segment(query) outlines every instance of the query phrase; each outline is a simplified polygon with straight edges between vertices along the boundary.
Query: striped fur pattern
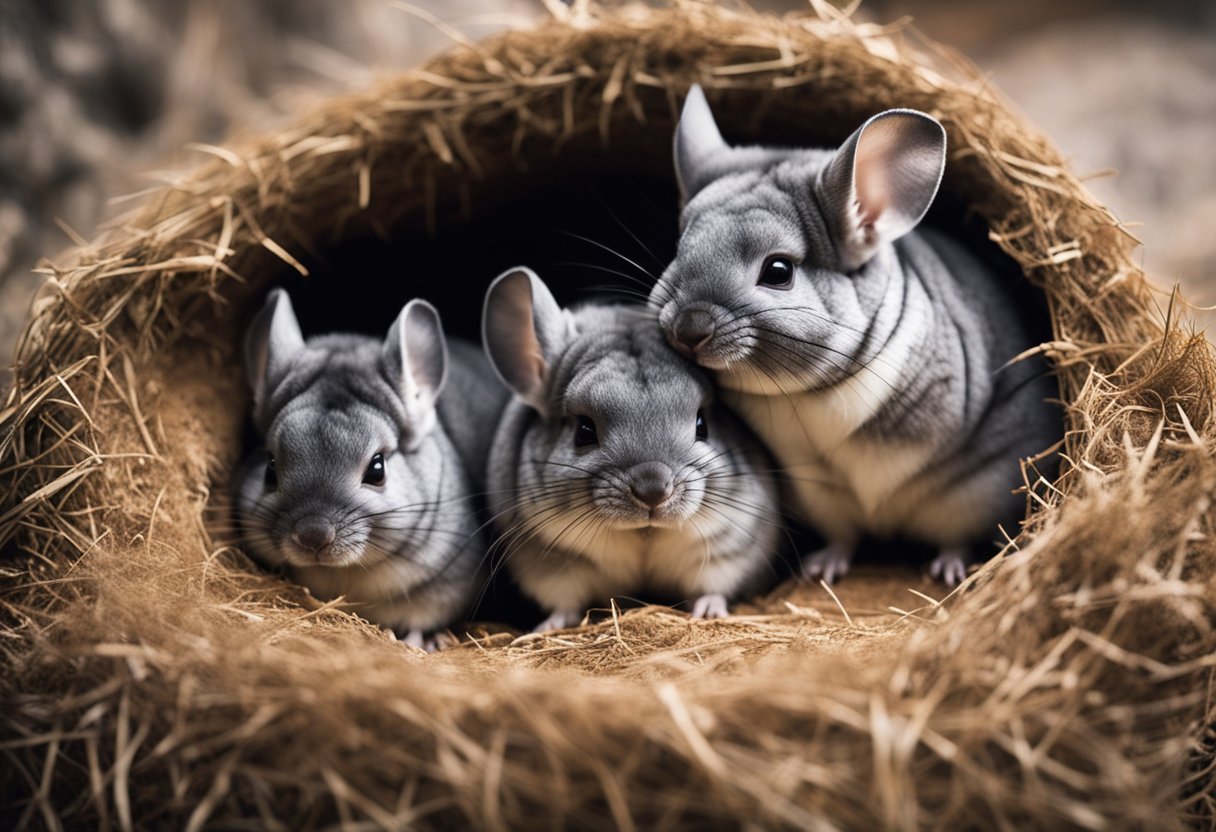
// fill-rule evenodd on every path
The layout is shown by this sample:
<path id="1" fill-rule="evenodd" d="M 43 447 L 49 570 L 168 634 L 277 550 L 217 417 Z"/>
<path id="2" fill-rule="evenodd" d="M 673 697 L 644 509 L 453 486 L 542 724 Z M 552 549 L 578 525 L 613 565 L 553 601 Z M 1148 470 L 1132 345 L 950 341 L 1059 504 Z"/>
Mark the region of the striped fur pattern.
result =
<path id="1" fill-rule="evenodd" d="M 678 254 L 652 291 L 651 304 L 671 342 L 715 373 L 727 400 L 768 444 L 783 470 L 802 516 L 825 534 L 829 545 L 803 562 L 809 576 L 833 579 L 845 573 L 859 538 L 866 533 L 915 537 L 942 548 L 933 570 L 955 584 L 974 551 L 998 536 L 998 522 L 1014 533 L 1021 511 L 1019 460 L 1047 449 L 1063 435 L 1059 410 L 1047 402 L 1054 388 L 1040 360 L 1010 361 L 1035 344 L 1001 278 L 951 238 L 915 228 L 934 198 L 945 161 L 945 135 L 937 121 L 913 111 L 889 111 L 871 119 L 837 151 L 727 146 L 699 89 L 693 88 L 677 131 L 676 162 L 684 200 Z"/>

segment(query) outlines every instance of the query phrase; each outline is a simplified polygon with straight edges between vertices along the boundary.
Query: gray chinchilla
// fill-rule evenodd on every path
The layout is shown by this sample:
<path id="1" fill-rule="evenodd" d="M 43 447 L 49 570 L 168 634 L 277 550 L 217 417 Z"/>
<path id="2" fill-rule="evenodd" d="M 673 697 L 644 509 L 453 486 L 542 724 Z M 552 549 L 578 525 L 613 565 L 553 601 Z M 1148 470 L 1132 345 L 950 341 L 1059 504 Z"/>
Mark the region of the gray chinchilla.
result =
<path id="1" fill-rule="evenodd" d="M 561 310 L 543 282 L 527 268 L 516 268 L 499 277 L 488 291 L 483 316 L 483 339 L 492 363 L 516 397 L 504 412 L 492 452 L 489 473 L 491 501 L 501 530 L 506 567 L 524 591 L 551 613 L 538 631 L 577 624 L 590 603 L 645 589 L 667 589 L 692 598 L 694 617 L 725 617 L 728 599 L 755 589 L 770 567 L 780 526 L 775 486 L 764 451 L 732 414 L 714 401 L 714 388 L 708 375 L 674 351 L 641 307 L 592 306 Z"/>
<path id="2" fill-rule="evenodd" d="M 649 298 L 672 345 L 714 371 L 728 401 L 767 443 L 785 472 L 803 516 L 827 536 L 828 546 L 803 560 L 806 575 L 831 580 L 844 574 L 862 533 L 915 537 L 941 547 L 931 571 L 953 585 L 961 580 L 974 547 L 996 539 L 998 522 L 1014 533 L 1024 502 L 1012 492 L 1021 482 L 1018 460 L 1043 452 L 1063 436 L 1059 409 L 1047 401 L 1056 391 L 1041 359 L 1009 362 L 1035 345 L 1030 326 L 1002 277 L 950 237 L 916 228 L 935 197 L 945 164 L 945 132 L 935 118 L 910 110 L 891 110 L 872 117 L 837 150 L 733 147 L 724 142 L 700 87 L 692 87 L 675 136 L 676 169 L 684 202 L 677 254 Z"/>
<path id="3" fill-rule="evenodd" d="M 463 616 L 480 583 L 486 542 L 480 530 L 474 496 L 482 492 L 489 438 L 507 397 L 482 355 L 474 346 L 453 342 L 449 351 L 436 309 L 419 299 L 407 303 L 383 340 L 343 333 L 304 339 L 285 291 L 273 291 L 247 333 L 246 362 L 254 396 L 254 422 L 265 444 L 246 461 L 238 487 L 237 513 L 247 551 L 268 566 L 285 566 L 293 577 L 323 599 L 345 596 L 359 615 L 394 630 L 414 646 L 431 645 L 426 636 Z"/>

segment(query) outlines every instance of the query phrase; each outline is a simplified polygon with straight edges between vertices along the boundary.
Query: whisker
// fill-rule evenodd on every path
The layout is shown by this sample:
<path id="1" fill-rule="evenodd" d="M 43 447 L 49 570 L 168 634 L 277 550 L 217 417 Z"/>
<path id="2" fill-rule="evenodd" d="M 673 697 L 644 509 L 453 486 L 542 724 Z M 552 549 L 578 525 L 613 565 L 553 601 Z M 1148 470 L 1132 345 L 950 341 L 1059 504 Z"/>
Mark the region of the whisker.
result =
<path id="1" fill-rule="evenodd" d="M 655 262 L 658 266 L 662 267 L 666 265 L 628 226 L 612 209 L 598 189 L 593 186 L 591 189 L 601 204 L 620 228 L 626 232 Z"/>
<path id="2" fill-rule="evenodd" d="M 560 233 L 576 238 L 595 246 L 619 258 L 632 266 L 640 272 L 650 278 L 652 281 L 657 280 L 656 276 L 632 259 L 610 247 L 589 237 L 567 230 L 559 230 Z"/>

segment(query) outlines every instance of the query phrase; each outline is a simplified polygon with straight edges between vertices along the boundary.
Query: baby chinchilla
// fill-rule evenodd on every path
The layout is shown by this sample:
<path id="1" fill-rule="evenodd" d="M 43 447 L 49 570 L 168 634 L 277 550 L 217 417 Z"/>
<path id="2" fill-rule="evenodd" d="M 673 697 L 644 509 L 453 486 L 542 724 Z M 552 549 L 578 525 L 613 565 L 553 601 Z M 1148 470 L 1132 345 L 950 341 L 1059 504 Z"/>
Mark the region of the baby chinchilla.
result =
<path id="1" fill-rule="evenodd" d="M 1021 482 L 1019 460 L 1044 451 L 1063 435 L 1059 410 L 1047 402 L 1054 386 L 1041 360 L 1011 361 L 1034 345 L 1031 326 L 999 275 L 948 236 L 915 229 L 934 199 L 945 165 L 945 131 L 933 117 L 909 110 L 889 110 L 868 120 L 837 150 L 731 147 L 723 141 L 702 91 L 695 86 L 688 95 L 675 139 L 676 170 L 684 202 L 677 254 L 652 291 L 650 301 L 671 344 L 715 372 L 728 400 L 769 446 L 786 472 L 802 514 L 828 537 L 828 547 L 804 559 L 804 573 L 831 581 L 845 572 L 862 533 L 916 537 L 941 548 L 930 570 L 953 585 L 961 580 L 974 547 L 996 538 L 998 522 L 1015 529 L 1023 502 L 1012 492 Z"/>
<path id="2" fill-rule="evenodd" d="M 693 598 L 692 615 L 710 619 L 728 615 L 727 599 L 755 589 L 769 568 L 779 530 L 776 490 L 764 452 L 741 424 L 714 400 L 714 389 L 707 374 L 672 350 L 643 308 L 592 305 L 573 311 L 561 310 L 543 282 L 529 269 L 517 268 L 499 277 L 488 291 L 483 314 L 483 340 L 493 366 L 516 396 L 503 413 L 490 459 L 490 497 L 501 530 L 506 567 L 522 589 L 552 614 L 536 630 L 558 629 L 578 622 L 590 603 L 645 589 L 666 589 Z"/>
<path id="3" fill-rule="evenodd" d="M 489 437 L 507 397 L 479 350 L 453 341 L 449 353 L 437 311 L 418 299 L 406 304 L 384 340 L 339 333 L 304 340 L 286 292 L 272 291 L 246 336 L 246 360 L 254 401 L 254 422 L 265 444 L 247 460 L 238 484 L 237 513 L 247 551 L 268 566 L 285 566 L 294 578 L 324 599 L 344 596 L 365 618 L 393 629 L 412 645 L 433 647 L 428 635 L 460 618 L 480 584 L 485 545 L 473 497 L 482 492 Z"/>

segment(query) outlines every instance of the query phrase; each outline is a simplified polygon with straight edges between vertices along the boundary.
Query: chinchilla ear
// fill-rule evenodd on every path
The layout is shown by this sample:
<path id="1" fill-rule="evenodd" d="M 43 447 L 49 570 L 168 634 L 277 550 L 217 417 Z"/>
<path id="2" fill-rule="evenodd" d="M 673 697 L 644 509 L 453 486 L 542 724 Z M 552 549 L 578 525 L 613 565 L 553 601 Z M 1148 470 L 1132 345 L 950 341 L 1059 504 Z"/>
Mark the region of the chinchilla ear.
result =
<path id="1" fill-rule="evenodd" d="M 711 160 L 729 147 L 722 137 L 702 88 L 694 84 L 690 89 L 684 103 L 682 113 L 675 132 L 674 145 L 675 170 L 682 200 L 686 202 L 715 177 L 712 169 Z"/>
<path id="2" fill-rule="evenodd" d="M 259 406 L 284 376 L 297 355 L 304 350 L 304 340 L 290 300 L 286 292 L 280 288 L 269 293 L 263 306 L 251 324 L 245 338 L 245 357 L 248 379 L 254 395 L 255 407 Z"/>
<path id="3" fill-rule="evenodd" d="M 437 310 L 426 301 L 415 299 L 406 304 L 390 328 L 382 348 L 382 352 L 390 379 L 395 383 L 407 411 L 417 416 L 416 411 L 430 411 L 445 385 L 448 363 L 448 352 L 442 324 Z"/>
<path id="4" fill-rule="evenodd" d="M 911 110 L 889 110 L 871 118 L 850 137 L 822 169 L 815 189 L 839 250 L 842 271 L 851 271 L 866 263 L 883 244 L 892 242 L 910 231 L 920 222 L 936 195 L 944 170 L 946 154 L 946 134 L 940 123 L 929 115 Z"/>
<path id="5" fill-rule="evenodd" d="M 531 270 L 525 267 L 516 267 L 499 276 L 490 286 L 484 304 L 482 326 L 483 342 L 490 362 L 504 383 L 524 401 L 543 415 L 547 415 L 544 398 L 545 386 L 552 363 L 565 342 L 566 324 L 563 312 L 542 280 Z"/>

